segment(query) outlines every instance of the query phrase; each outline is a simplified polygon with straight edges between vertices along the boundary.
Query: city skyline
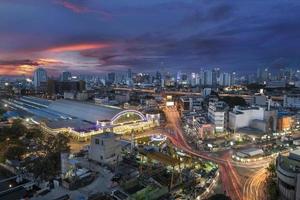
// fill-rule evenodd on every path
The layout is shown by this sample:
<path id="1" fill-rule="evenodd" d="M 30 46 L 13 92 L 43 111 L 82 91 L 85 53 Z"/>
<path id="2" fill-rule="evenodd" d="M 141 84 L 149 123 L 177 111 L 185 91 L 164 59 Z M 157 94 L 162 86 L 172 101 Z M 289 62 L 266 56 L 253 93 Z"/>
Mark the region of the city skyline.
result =
<path id="1" fill-rule="evenodd" d="M 6 0 L 0 2 L 0 75 L 31 75 L 37 67 L 43 67 L 52 75 L 57 75 L 66 70 L 76 74 L 98 74 L 113 71 L 125 71 L 129 68 L 136 72 L 155 71 L 163 69 L 174 72 L 183 68 L 188 72 L 197 72 L 202 68 L 211 69 L 218 66 L 224 71 L 234 71 L 255 72 L 256 68 L 267 67 L 273 70 L 284 67 L 297 68 L 299 62 L 297 48 L 299 30 L 298 11 L 300 3 L 293 1 L 270 1 L 245 3 L 232 1 L 220 1 L 216 2 L 204 1 L 160 1 L 142 2 L 138 1 L 122 2 L 111 1 L 107 2 L 92 1 L 69 1 L 65 0 L 47 1 L 37 1 L 30 0 L 25 3 L 19 0 L 13 2 Z"/>

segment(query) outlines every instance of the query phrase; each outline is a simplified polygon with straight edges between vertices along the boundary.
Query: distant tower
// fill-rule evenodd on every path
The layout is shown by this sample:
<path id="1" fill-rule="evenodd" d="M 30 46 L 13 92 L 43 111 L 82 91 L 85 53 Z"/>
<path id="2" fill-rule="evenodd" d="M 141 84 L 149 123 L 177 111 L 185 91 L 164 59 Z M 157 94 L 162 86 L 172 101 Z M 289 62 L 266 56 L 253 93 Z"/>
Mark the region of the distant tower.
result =
<path id="1" fill-rule="evenodd" d="M 47 74 L 46 70 L 42 68 L 39 68 L 35 70 L 33 76 L 33 82 L 34 86 L 36 89 L 40 87 L 41 86 L 41 82 L 46 82 L 47 80 Z"/>
<path id="2" fill-rule="evenodd" d="M 132 81 L 133 83 L 132 78 L 132 70 L 129 68 L 127 72 L 127 79 L 126 84 L 128 85 L 132 85 Z"/>

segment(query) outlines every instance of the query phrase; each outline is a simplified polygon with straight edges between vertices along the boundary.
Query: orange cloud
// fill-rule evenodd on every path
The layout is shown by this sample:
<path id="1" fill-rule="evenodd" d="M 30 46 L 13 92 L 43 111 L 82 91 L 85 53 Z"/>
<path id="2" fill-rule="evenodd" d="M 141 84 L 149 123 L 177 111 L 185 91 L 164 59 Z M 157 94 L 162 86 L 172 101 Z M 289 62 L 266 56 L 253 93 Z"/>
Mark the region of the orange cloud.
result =
<path id="1" fill-rule="evenodd" d="M 66 45 L 52 48 L 48 49 L 48 51 L 55 52 L 73 51 L 79 51 L 93 49 L 97 49 L 109 47 L 111 45 L 100 43 L 91 44 L 93 43 L 88 44 L 88 43 L 86 44 L 80 44 Z"/>
<path id="2" fill-rule="evenodd" d="M 64 64 L 64 62 L 59 60 L 46 58 L 40 58 L 42 59 L 31 60 L 27 59 L 21 60 L 0 60 L 0 75 L 18 76 L 23 75 L 31 75 L 36 68 L 40 66 L 48 68 L 52 66 L 59 66 L 60 64 Z"/>
<path id="3" fill-rule="evenodd" d="M 18 66 L 1 66 L 0 71 L 0 75 L 19 76 L 22 75 L 28 75 L 32 74 L 36 67 L 37 66 L 29 65 L 20 65 Z"/>

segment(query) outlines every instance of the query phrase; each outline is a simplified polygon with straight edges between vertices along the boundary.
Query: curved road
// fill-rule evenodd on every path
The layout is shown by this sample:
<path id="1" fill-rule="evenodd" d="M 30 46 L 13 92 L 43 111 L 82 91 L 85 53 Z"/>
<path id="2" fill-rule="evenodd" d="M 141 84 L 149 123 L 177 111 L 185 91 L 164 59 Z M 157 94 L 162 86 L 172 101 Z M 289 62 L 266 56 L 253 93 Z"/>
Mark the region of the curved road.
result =
<path id="1" fill-rule="evenodd" d="M 168 127 L 171 127 L 173 130 L 173 132 L 169 133 L 168 136 L 174 145 L 183 150 L 189 153 L 198 157 L 212 161 L 218 163 L 220 167 L 220 171 L 223 188 L 226 194 L 231 197 L 232 200 L 243 200 L 242 191 L 242 186 L 240 181 L 241 179 L 235 169 L 232 165 L 230 161 L 230 155 L 226 154 L 221 158 L 212 157 L 206 153 L 194 151 L 187 143 L 183 134 L 183 131 L 181 127 L 181 120 L 179 114 L 175 108 L 167 108 L 163 111 L 165 111 L 166 117 L 168 121 Z"/>

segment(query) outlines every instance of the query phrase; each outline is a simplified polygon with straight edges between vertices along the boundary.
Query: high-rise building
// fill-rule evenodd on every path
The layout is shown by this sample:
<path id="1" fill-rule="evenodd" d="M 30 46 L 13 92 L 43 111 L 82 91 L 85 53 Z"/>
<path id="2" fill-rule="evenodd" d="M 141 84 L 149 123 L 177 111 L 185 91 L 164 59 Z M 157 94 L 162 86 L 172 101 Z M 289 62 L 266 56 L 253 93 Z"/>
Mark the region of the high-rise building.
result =
<path id="1" fill-rule="evenodd" d="M 132 73 L 131 69 L 128 69 L 127 74 L 126 84 L 128 85 L 132 85 L 133 83 L 132 77 Z"/>
<path id="2" fill-rule="evenodd" d="M 112 73 L 108 73 L 107 77 L 107 81 L 110 85 L 111 84 L 115 83 L 116 75 L 114 72 L 110 72 Z"/>
<path id="3" fill-rule="evenodd" d="M 33 76 L 33 83 L 35 88 L 37 89 L 41 86 L 41 82 L 46 82 L 47 80 L 47 74 L 46 70 L 42 68 L 39 68 L 35 70 Z"/>
<path id="4" fill-rule="evenodd" d="M 155 76 L 155 80 L 154 81 L 156 86 L 162 86 L 162 79 L 163 81 L 161 73 L 158 71 L 157 71 Z"/>
<path id="5" fill-rule="evenodd" d="M 231 79 L 232 81 L 231 76 L 229 73 L 221 73 L 219 79 L 219 85 L 222 86 L 231 86 Z"/>
<path id="6" fill-rule="evenodd" d="M 197 74 L 195 73 L 191 73 L 190 83 L 192 87 L 196 86 L 197 84 Z"/>
<path id="7" fill-rule="evenodd" d="M 233 73 L 229 75 L 231 75 L 231 80 L 230 83 L 231 81 L 230 85 L 236 85 L 237 83 L 237 77 L 236 72 L 231 72 Z"/>
<path id="8" fill-rule="evenodd" d="M 268 68 L 262 68 L 264 69 L 259 68 L 258 70 L 257 68 L 257 81 L 260 83 L 264 83 L 269 80 L 270 75 L 269 70 Z"/>
<path id="9" fill-rule="evenodd" d="M 217 86 L 217 84 L 220 74 L 220 68 L 214 68 L 212 71 L 212 84 L 213 86 Z"/>
<path id="10" fill-rule="evenodd" d="M 211 70 L 208 70 L 204 71 L 204 85 L 208 86 L 212 86 L 213 82 L 213 74 Z"/>
<path id="11" fill-rule="evenodd" d="M 61 77 L 61 81 L 70 81 L 72 77 L 72 76 L 71 72 L 65 71 L 63 73 L 62 71 Z"/>

